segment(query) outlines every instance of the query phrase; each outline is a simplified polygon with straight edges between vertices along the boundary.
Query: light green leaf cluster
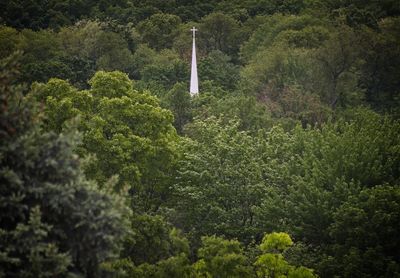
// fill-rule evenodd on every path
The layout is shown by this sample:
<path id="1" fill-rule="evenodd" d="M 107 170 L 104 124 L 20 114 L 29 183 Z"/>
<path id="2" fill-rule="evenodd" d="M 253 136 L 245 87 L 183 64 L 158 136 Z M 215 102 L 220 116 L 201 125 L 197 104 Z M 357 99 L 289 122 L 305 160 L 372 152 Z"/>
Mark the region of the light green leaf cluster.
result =
<path id="1" fill-rule="evenodd" d="M 264 253 L 259 256 L 254 264 L 257 270 L 257 277 L 268 278 L 286 278 L 284 277 L 293 278 L 297 277 L 300 278 L 313 278 L 318 277 L 312 273 L 314 272 L 308 268 L 302 267 L 296 267 L 289 264 L 281 253 L 292 245 L 294 245 L 289 235 L 281 232 L 282 233 L 276 233 L 266 234 L 263 239 L 260 245 L 260 249 Z"/>
<path id="2" fill-rule="evenodd" d="M 269 234 L 265 235 L 260 246 L 260 249 L 264 252 L 271 252 L 275 251 L 282 252 L 293 244 L 293 243 L 289 235 L 285 233 L 271 233 L 273 234 Z"/>
<path id="3" fill-rule="evenodd" d="M 202 238 L 202 246 L 198 251 L 199 260 L 194 265 L 195 273 L 195 277 L 251 277 L 251 272 L 252 272 L 240 243 L 236 240 L 226 240 L 213 236 Z"/>
<path id="4" fill-rule="evenodd" d="M 79 128 L 83 133 L 82 144 L 77 151 L 81 155 L 92 155 L 92 160 L 87 164 L 86 173 L 88 177 L 96 180 L 103 185 L 110 178 L 117 175 L 119 180 L 116 184 L 116 191 L 129 187 L 139 207 L 146 210 L 158 205 L 153 202 L 157 195 L 165 191 L 164 185 L 168 177 L 166 176 L 176 155 L 175 147 L 176 133 L 172 125 L 173 117 L 170 112 L 160 107 L 157 99 L 147 93 L 135 91 L 132 82 L 127 75 L 120 72 L 101 72 L 97 73 L 89 82 L 91 89 L 80 91 L 74 88 L 65 81 L 52 78 L 47 84 L 35 84 L 31 94 L 45 104 L 46 129 L 58 131 L 62 130 L 73 117 L 79 115 L 81 120 Z"/>

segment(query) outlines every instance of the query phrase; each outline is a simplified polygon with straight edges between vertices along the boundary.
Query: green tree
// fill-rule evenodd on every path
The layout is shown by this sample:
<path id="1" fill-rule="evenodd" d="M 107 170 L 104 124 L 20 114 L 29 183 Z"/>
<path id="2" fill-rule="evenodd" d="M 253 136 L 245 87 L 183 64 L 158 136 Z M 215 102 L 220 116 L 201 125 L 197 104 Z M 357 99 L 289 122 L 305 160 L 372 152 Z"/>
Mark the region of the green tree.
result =
<path id="1" fill-rule="evenodd" d="M 189 251 L 188 241 L 184 238 L 182 236 L 179 231 L 163 220 L 163 218 L 159 216 L 152 216 L 144 214 L 145 215 L 133 215 L 130 220 L 131 224 L 131 233 L 127 236 L 122 253 L 122 258 L 129 258 L 136 266 L 144 263 L 153 264 L 158 262 L 183 253 L 188 255 Z"/>
<path id="2" fill-rule="evenodd" d="M 107 193 L 98 189 L 97 185 L 86 180 L 81 169 L 80 160 L 73 151 L 79 141 L 79 135 L 73 127 L 65 129 L 63 133 L 47 132 L 41 129 L 42 122 L 38 107 L 32 100 L 22 97 L 21 86 L 14 83 L 17 73 L 13 64 L 16 57 L 14 56 L 1 63 L 0 80 L 2 85 L 0 89 L 1 104 L 0 113 L 0 179 L 1 183 L 0 190 L 0 254 L 1 274 L 7 277 L 21 276 L 28 277 L 53 277 L 57 275 L 83 275 L 89 277 L 98 277 L 105 274 L 100 267 L 101 263 L 116 256 L 120 250 L 122 239 L 126 231 L 124 217 L 129 212 L 120 198 L 115 195 Z"/>
<path id="3" fill-rule="evenodd" d="M 306 48 L 319 47 L 317 46 L 330 36 L 328 36 L 329 32 L 325 26 L 323 19 L 310 16 L 311 15 L 294 16 L 275 14 L 275 15 L 264 17 L 259 17 L 254 19 L 256 26 L 248 41 L 242 44 L 241 55 L 247 62 L 257 55 L 258 52 L 275 45 L 279 45 L 283 43 L 291 47 L 308 47 Z"/>
<path id="4" fill-rule="evenodd" d="M 95 65 L 95 69 L 100 70 L 115 70 L 128 71 L 130 68 L 133 60 L 133 56 L 129 48 L 127 38 L 111 29 L 111 23 L 104 23 L 97 21 L 89 21 L 81 21 L 72 26 L 63 28 L 60 31 L 57 35 L 62 43 L 62 49 L 68 56 L 77 57 L 83 60 L 90 60 Z M 81 82 L 85 82 L 88 80 L 81 77 Z"/>
<path id="5" fill-rule="evenodd" d="M 136 278 L 149 277 L 165 278 L 174 277 L 192 277 L 192 268 L 188 258 L 189 252 L 189 247 L 188 240 L 184 238 L 181 232 L 165 221 L 160 216 L 142 215 L 133 214 L 130 219 L 131 229 L 124 242 L 124 246 L 119 259 L 104 264 L 104 268 L 117 273 L 117 277 L 138 277 Z"/>
<path id="6" fill-rule="evenodd" d="M 204 48 L 208 52 L 215 50 L 219 50 L 231 56 L 237 55 L 241 43 L 240 28 L 239 23 L 234 19 L 230 16 L 222 13 L 211 13 L 206 16 L 202 18 L 199 26 L 198 39 L 199 48 Z"/>
<path id="7" fill-rule="evenodd" d="M 399 229 L 400 194 L 400 190 L 398 186 L 379 186 L 361 191 L 360 194 L 351 197 L 334 213 L 334 221 L 330 228 L 330 233 L 334 241 L 332 249 L 337 260 L 337 268 L 343 273 L 343 277 L 397 277 L 400 273 L 400 259 L 397 251 L 400 244 L 397 233 Z"/>
<path id="8" fill-rule="evenodd" d="M 358 43 L 358 37 L 353 31 L 348 28 L 342 28 L 332 35 L 330 39 L 326 41 L 322 47 L 315 53 L 314 58 L 317 63 L 315 68 L 316 70 L 315 75 L 320 73 L 319 77 L 323 80 L 319 85 L 317 82 L 317 91 L 333 109 L 338 105 L 343 106 L 356 102 L 355 103 L 359 102 L 363 95 L 359 87 L 357 87 L 358 80 L 357 73 L 359 66 L 359 55 L 357 47 Z"/>
<path id="9" fill-rule="evenodd" d="M 342 1 L 330 0 L 327 1 L 313 0 L 311 1 L 306 1 L 305 3 L 309 10 L 314 16 L 327 17 L 333 20 L 339 20 L 351 26 L 358 27 L 361 25 L 365 25 L 376 28 L 377 25 L 380 19 L 392 16 L 398 16 L 400 13 L 400 8 L 395 0 L 386 0 L 377 2 L 368 0 L 367 1 L 351 0 Z"/>
<path id="10" fill-rule="evenodd" d="M 230 62 L 230 57 L 220 51 L 216 50 L 209 53 L 208 56 L 201 59 L 198 66 L 199 74 L 202 80 L 209 80 L 214 81 L 215 85 L 223 88 L 227 90 L 231 90 L 235 89 L 235 85 L 239 79 L 239 68 Z"/>
<path id="11" fill-rule="evenodd" d="M 198 256 L 199 260 L 193 265 L 196 274 L 195 277 L 216 277 L 214 278 L 223 277 L 251 277 L 251 268 L 245 255 L 241 244 L 236 240 L 227 240 L 214 236 L 206 236 L 202 238 L 202 245 L 198 252 Z"/>
<path id="12" fill-rule="evenodd" d="M 187 232 L 192 231 L 196 240 L 200 235 L 209 234 L 224 235 L 230 238 L 235 237 L 247 242 L 257 235 L 254 223 L 254 210 L 260 204 L 262 197 L 267 189 L 264 178 L 264 169 L 265 164 L 260 158 L 263 143 L 258 137 L 254 138 L 246 132 L 238 130 L 239 122 L 231 121 L 225 125 L 213 118 L 202 121 L 195 121 L 187 127 L 186 133 L 191 137 L 181 141 L 181 145 L 183 156 L 178 165 L 178 169 L 173 187 L 174 193 L 174 199 L 173 206 L 176 212 L 171 215 L 172 221 Z"/>
<path id="13" fill-rule="evenodd" d="M 188 87 L 186 83 L 176 83 L 172 89 L 168 93 L 165 97 L 164 101 L 167 108 L 173 112 L 174 116 L 174 125 L 178 133 L 182 133 L 185 125 L 192 120 L 191 105 L 192 107 L 190 94 L 188 91 Z"/>
<path id="14" fill-rule="evenodd" d="M 149 48 L 144 46 L 139 48 L 135 55 L 135 62 L 138 65 L 137 70 L 141 78 L 142 79 L 135 84 L 138 88 L 150 90 L 154 94 L 161 98 L 178 82 L 186 82 L 189 78 L 189 68 L 188 63 L 182 60 L 174 50 L 165 49 L 158 53 L 155 52 Z"/>
<path id="15" fill-rule="evenodd" d="M 284 229 L 290 231 L 297 239 L 316 245 L 320 245 L 329 240 L 328 226 L 333 222 L 333 212 L 351 196 L 358 193 L 362 187 L 371 187 L 385 183 L 396 184 L 399 178 L 398 166 L 399 157 L 395 146 L 399 145 L 396 135 L 399 128 L 399 123 L 378 115 L 370 111 L 359 110 L 352 113 L 352 119 L 347 120 L 343 119 L 337 122 L 324 125 L 320 128 L 296 128 L 292 133 L 287 133 L 280 129 L 273 129 L 267 134 L 269 148 L 277 148 L 279 143 L 281 149 L 285 150 L 280 161 L 281 170 L 277 170 L 279 178 L 275 183 L 275 193 L 270 192 L 264 200 L 260 211 L 256 213 L 259 223 L 266 229 Z M 281 226 L 276 228 L 276 223 L 286 223 Z M 282 140 L 271 140 L 275 137 Z"/>
<path id="16" fill-rule="evenodd" d="M 364 62 L 361 68 L 360 81 L 360 87 L 365 90 L 365 95 L 366 101 L 372 105 L 376 109 L 380 111 L 388 111 L 399 115 L 398 106 L 399 99 L 398 96 L 399 80 L 395 77 L 399 75 L 399 68 L 400 46 L 399 40 L 400 36 L 400 31 L 397 26 L 399 25 L 399 17 L 395 18 L 387 18 L 381 21 L 378 26 L 380 30 L 364 29 L 361 33 L 361 56 Z"/>
<path id="17" fill-rule="evenodd" d="M 181 20 L 178 16 L 170 14 L 164 14 L 160 13 L 152 15 L 149 19 L 142 21 L 138 24 L 137 28 L 141 36 L 143 42 L 147 43 L 152 48 L 159 50 L 171 47 L 173 40 L 176 35 L 177 28 L 181 24 Z"/>
<path id="18" fill-rule="evenodd" d="M 309 50 L 300 48 L 294 49 L 284 45 L 279 45 L 272 47 L 263 49 L 258 52 L 254 56 L 249 64 L 245 66 L 241 72 L 242 79 L 238 87 L 243 91 L 249 94 L 260 96 L 261 99 L 266 99 L 279 100 L 285 89 L 289 87 L 298 87 L 303 91 L 307 91 L 307 85 L 310 87 L 309 83 L 313 84 L 313 82 L 308 82 L 310 75 L 311 62 L 309 58 Z"/>
<path id="19" fill-rule="evenodd" d="M 304 267 L 296 267 L 289 264 L 281 253 L 293 245 L 293 242 L 288 234 L 284 233 L 272 233 L 264 235 L 262 242 L 259 247 L 263 253 L 259 256 L 254 264 L 256 268 L 257 273 L 257 277 L 268 278 L 288 277 L 291 278 L 313 278 L 318 276 L 314 275 L 312 270 Z"/>
<path id="20" fill-rule="evenodd" d="M 152 62 L 146 65 L 140 70 L 140 74 L 142 78 L 138 85 L 139 86 L 140 82 L 142 87 L 148 89 L 160 98 L 170 90 L 172 89 L 174 85 L 178 82 L 186 82 L 189 78 L 189 68 L 188 63 L 179 58 L 179 56 L 174 51 L 168 50 L 164 50 L 154 56 Z"/>
<path id="21" fill-rule="evenodd" d="M 332 277 L 343 272 L 334 265 L 341 261 L 342 256 L 336 253 L 333 257 L 330 244 L 332 241 L 330 227 L 335 221 L 335 211 L 346 202 L 351 202 L 353 196 L 357 196 L 361 189 L 387 183 L 394 185 L 398 183 L 399 175 L 398 169 L 399 157 L 397 151 L 398 141 L 397 136 L 399 127 L 397 122 L 369 111 L 357 110 L 349 113 L 337 122 L 324 125 L 318 128 L 297 128 L 290 133 L 274 128 L 268 133 L 268 148 L 275 149 L 280 148 L 284 150 L 280 155 L 278 164 L 268 163 L 277 176 L 270 180 L 271 190 L 265 195 L 261 205 L 255 209 L 255 222 L 265 230 L 286 230 L 315 250 L 310 250 L 310 256 L 314 257 L 312 266 L 321 276 Z M 266 152 L 264 160 L 273 161 L 274 157 Z"/>
<path id="22" fill-rule="evenodd" d="M 23 38 L 23 43 L 20 50 L 23 51 L 24 55 L 21 60 L 22 64 L 21 69 L 21 76 L 20 80 L 29 84 L 35 81 L 46 82 L 50 77 L 67 78 L 72 75 L 71 68 L 62 61 L 63 55 L 61 48 L 61 42 L 54 31 L 48 30 L 42 30 L 35 32 L 29 29 L 21 30 L 21 35 Z"/>
<path id="23" fill-rule="evenodd" d="M 23 41 L 23 37 L 20 32 L 13 28 L 5 26 L 0 26 L 0 58 L 5 58 L 9 56 L 14 52 L 18 50 L 21 50 Z"/>
<path id="24" fill-rule="evenodd" d="M 0 271 L 0 276 L 5 277 L 9 275 L 20 275 L 23 277 L 52 277 L 55 275 L 62 275 L 68 272 L 68 268 L 71 267 L 71 259 L 68 253 L 63 253 L 59 252 L 57 244 L 53 242 L 49 242 L 48 236 L 52 229 L 52 226 L 42 222 L 40 208 L 38 206 L 32 208 L 29 214 L 27 223 L 19 222 L 13 231 L 7 231 L 2 229 L 0 235 L 2 242 L 1 246 L 2 256 L 0 260 L 2 267 Z"/>
<path id="25" fill-rule="evenodd" d="M 140 44 L 133 55 L 133 70 L 132 74 L 133 78 L 137 79 L 141 79 L 141 73 L 145 67 L 153 63 L 157 54 L 156 51 L 150 48 L 146 45 L 144 44 Z"/>
<path id="26" fill-rule="evenodd" d="M 92 9 L 95 9 L 97 2 L 91 1 L 75 1 L 71 2 L 59 1 L 53 1 L 33 0 L 29 1 L 17 0 L 2 2 L 0 5 L 0 16 L 3 22 L 10 26 L 20 29 L 30 29 L 37 30 L 51 28 L 56 29 L 66 25 L 69 25 L 73 23 L 78 19 L 91 15 Z"/>
<path id="27" fill-rule="evenodd" d="M 271 116 L 266 106 L 261 103 L 253 96 L 235 95 L 231 95 L 217 87 L 206 88 L 205 84 L 203 84 L 203 90 L 199 96 L 193 100 L 193 111 L 194 117 L 204 120 L 212 116 L 218 117 L 224 122 L 228 122 L 236 117 L 239 121 L 239 130 L 244 130 L 257 133 L 256 132 L 261 129 L 267 129 L 271 127 L 273 123 Z"/>
<path id="28" fill-rule="evenodd" d="M 45 113 L 47 117 L 47 128 L 61 130 L 65 124 L 65 120 L 76 115 L 81 115 L 82 120 L 79 128 L 84 132 L 83 141 L 78 151 L 81 155 L 95 155 L 86 166 L 86 175 L 102 184 L 115 175 L 119 175 L 115 190 L 119 190 L 128 187 L 133 197 L 133 205 L 144 210 L 151 209 L 156 209 L 168 192 L 167 188 L 170 169 L 177 154 L 175 146 L 176 132 L 172 125 L 173 117 L 169 111 L 160 108 L 158 100 L 147 93 L 136 91 L 127 75 L 120 72 L 97 72 L 89 82 L 91 89 L 84 91 L 78 91 L 65 81 L 61 80 L 51 80 L 46 84 L 36 84 L 33 89 L 32 95 L 46 103 Z"/>

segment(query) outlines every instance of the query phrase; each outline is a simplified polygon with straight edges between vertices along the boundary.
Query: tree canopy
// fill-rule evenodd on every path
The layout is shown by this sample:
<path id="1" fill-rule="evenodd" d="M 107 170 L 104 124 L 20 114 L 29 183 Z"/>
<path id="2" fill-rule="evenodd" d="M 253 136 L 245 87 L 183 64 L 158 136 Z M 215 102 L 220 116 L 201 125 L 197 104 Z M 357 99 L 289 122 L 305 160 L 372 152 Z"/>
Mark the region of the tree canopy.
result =
<path id="1" fill-rule="evenodd" d="M 400 277 L 399 237 L 400 127 L 400 6 L 398 0 L 284 0 L 211 0 L 127 0 L 75 1 L 12 0 L 0 2 L 0 277 L 147 277 L 151 278 L 300 277 Z M 196 42 L 200 94 L 192 98 L 189 92 L 190 68 L 193 26 L 197 28 Z"/>

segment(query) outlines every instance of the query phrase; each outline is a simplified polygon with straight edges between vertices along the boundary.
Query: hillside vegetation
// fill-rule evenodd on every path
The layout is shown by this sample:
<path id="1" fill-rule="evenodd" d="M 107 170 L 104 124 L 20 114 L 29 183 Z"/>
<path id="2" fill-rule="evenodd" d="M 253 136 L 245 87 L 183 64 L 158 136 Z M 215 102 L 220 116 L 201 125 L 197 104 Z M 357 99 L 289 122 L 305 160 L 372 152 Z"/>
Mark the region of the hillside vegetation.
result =
<path id="1" fill-rule="evenodd" d="M 74 0 L 13 0 L 0 2 L 0 277 L 190 277 L 219 278 L 230 277 L 301 278 L 324 277 L 400 277 L 400 2 L 396 0 L 284 0 L 181 1 L 175 0 Z M 189 88 L 192 39 L 190 29 L 194 26 L 199 30 L 196 37 L 200 95 L 190 98 Z"/>

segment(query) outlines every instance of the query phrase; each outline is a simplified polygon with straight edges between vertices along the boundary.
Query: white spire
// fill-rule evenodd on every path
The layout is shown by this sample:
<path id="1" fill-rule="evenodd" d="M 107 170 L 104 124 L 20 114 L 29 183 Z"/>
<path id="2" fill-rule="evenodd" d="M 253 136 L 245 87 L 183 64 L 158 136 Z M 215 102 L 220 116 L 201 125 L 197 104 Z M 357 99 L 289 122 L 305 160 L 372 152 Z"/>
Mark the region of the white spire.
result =
<path id="1" fill-rule="evenodd" d="M 190 90 L 190 94 L 193 96 L 198 94 L 199 93 L 198 84 L 197 65 L 196 55 L 195 42 L 195 33 L 197 30 L 194 26 L 191 30 L 193 33 L 193 38 L 192 55 L 191 74 Z"/>

